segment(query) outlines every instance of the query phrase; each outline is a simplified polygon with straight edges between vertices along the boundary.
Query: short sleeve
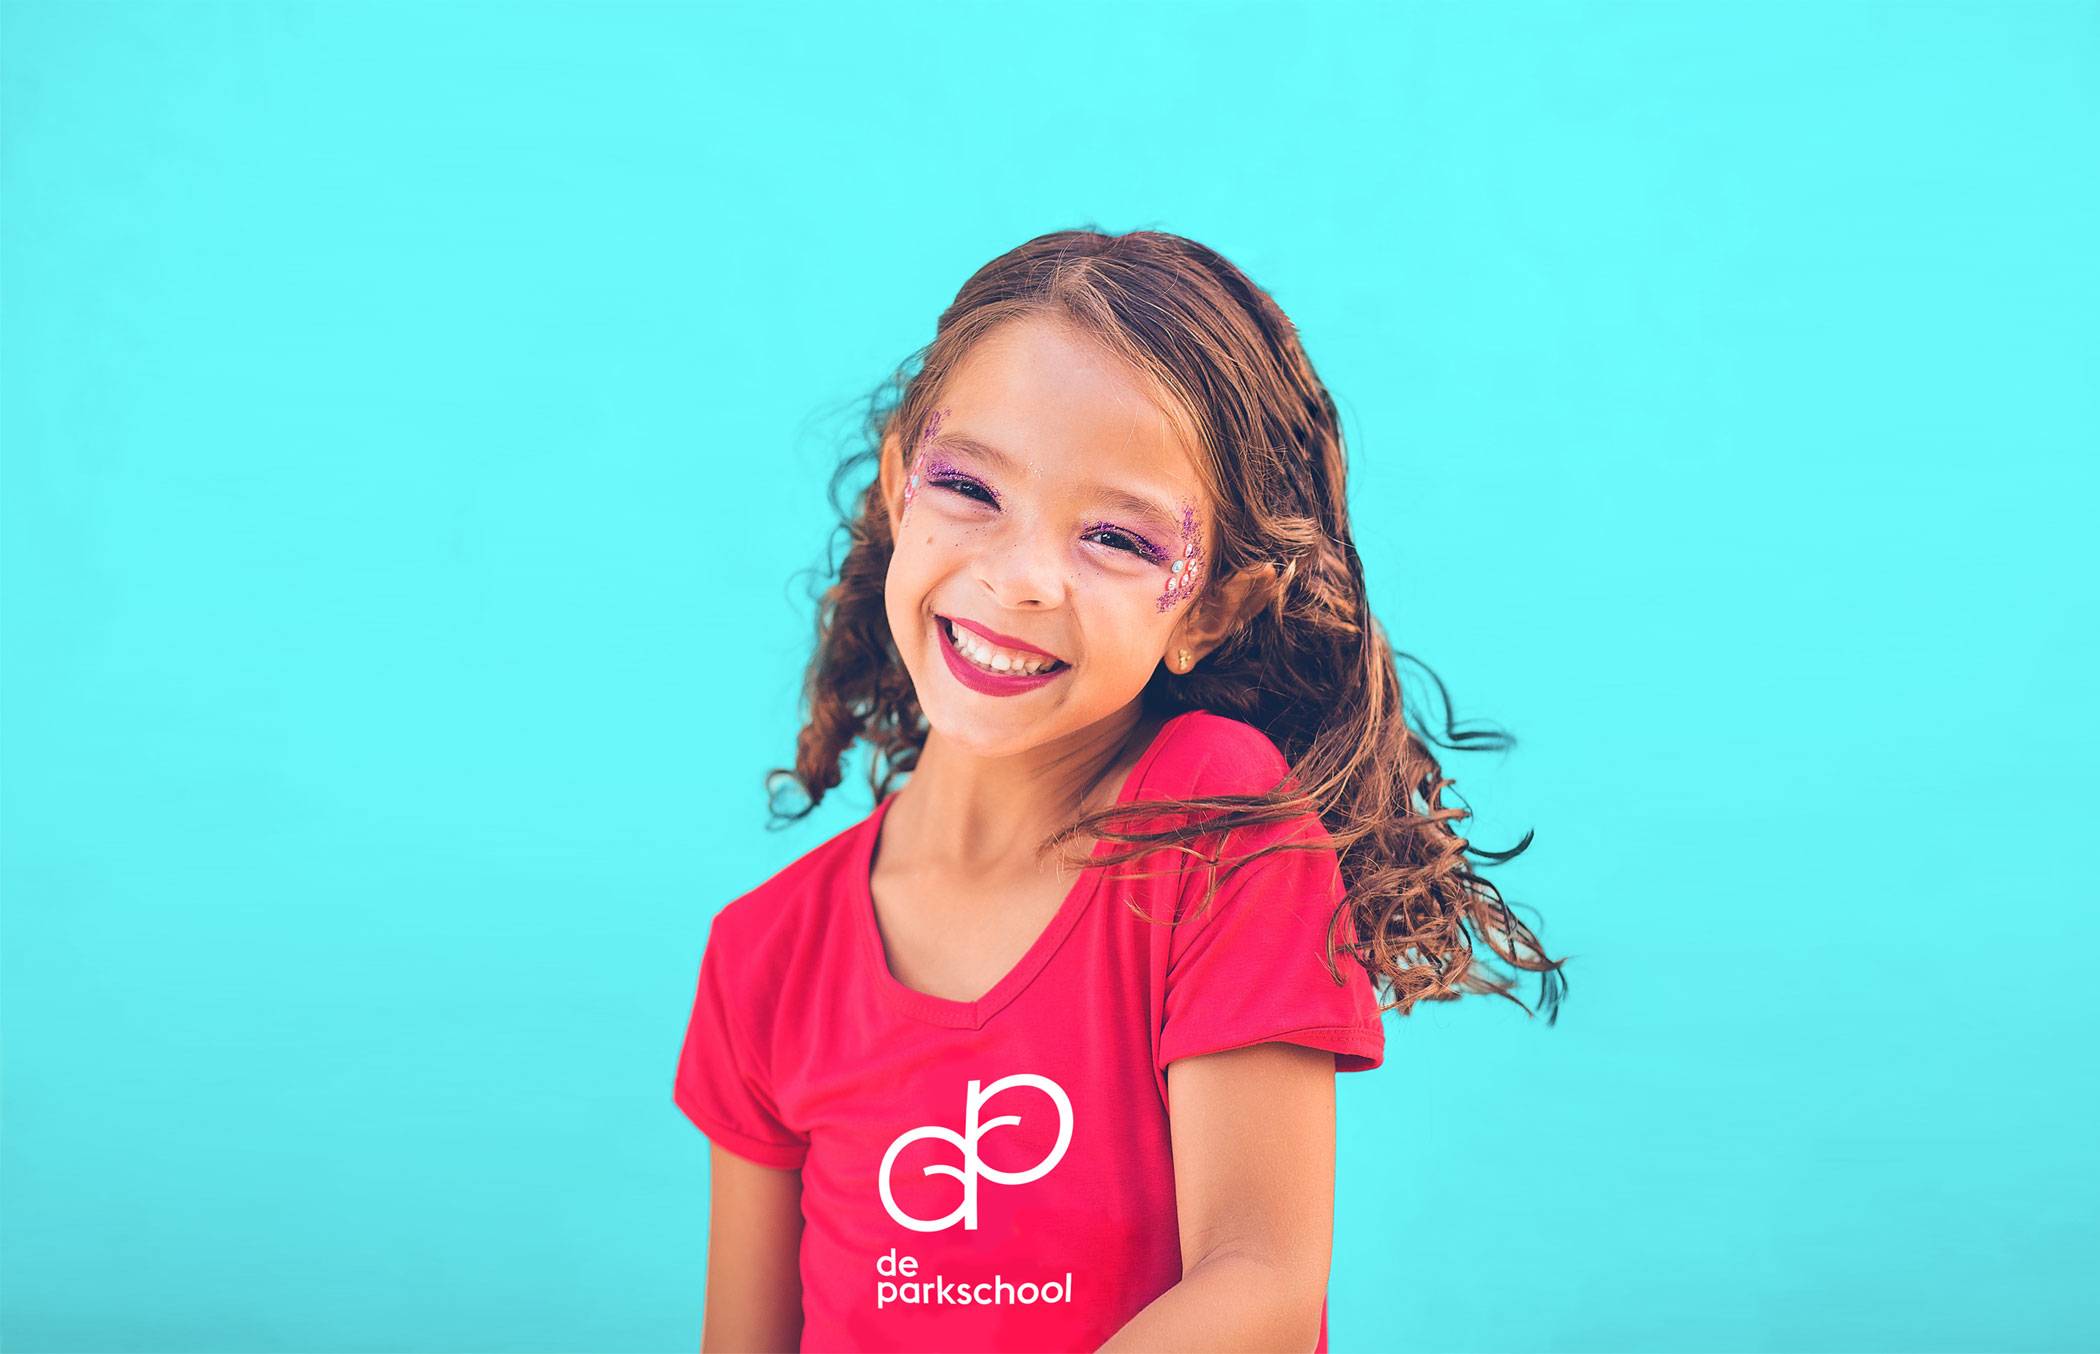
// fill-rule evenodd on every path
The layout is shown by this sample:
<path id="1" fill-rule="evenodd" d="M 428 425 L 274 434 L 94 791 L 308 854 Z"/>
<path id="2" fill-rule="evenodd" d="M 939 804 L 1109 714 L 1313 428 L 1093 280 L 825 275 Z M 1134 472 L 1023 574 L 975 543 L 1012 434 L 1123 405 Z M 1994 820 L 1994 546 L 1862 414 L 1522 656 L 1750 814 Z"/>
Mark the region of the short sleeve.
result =
<path id="1" fill-rule="evenodd" d="M 809 1148 L 806 1136 L 795 1133 L 782 1122 L 764 1062 L 745 1039 L 731 975 L 738 968 L 717 913 L 701 961 L 698 986 L 681 1053 L 674 1086 L 674 1102 L 706 1136 L 724 1148 L 761 1165 L 781 1169 L 799 1169 Z"/>
<path id="2" fill-rule="evenodd" d="M 1353 919 L 1345 912 L 1333 956 L 1345 982 L 1337 986 L 1327 967 L 1330 919 L 1344 892 L 1338 856 L 1332 846 L 1277 851 L 1224 872 L 1265 844 L 1285 840 L 1328 840 L 1317 814 L 1233 832 L 1219 867 L 1222 881 L 1206 907 L 1198 911 L 1208 879 L 1203 870 L 1191 871 L 1184 886 L 1187 913 L 1172 929 L 1157 1068 L 1162 1074 L 1173 1060 L 1276 1040 L 1334 1052 L 1337 1072 L 1371 1070 L 1382 1064 L 1384 1033 L 1375 991 L 1365 967 L 1345 948 L 1357 939 Z"/>

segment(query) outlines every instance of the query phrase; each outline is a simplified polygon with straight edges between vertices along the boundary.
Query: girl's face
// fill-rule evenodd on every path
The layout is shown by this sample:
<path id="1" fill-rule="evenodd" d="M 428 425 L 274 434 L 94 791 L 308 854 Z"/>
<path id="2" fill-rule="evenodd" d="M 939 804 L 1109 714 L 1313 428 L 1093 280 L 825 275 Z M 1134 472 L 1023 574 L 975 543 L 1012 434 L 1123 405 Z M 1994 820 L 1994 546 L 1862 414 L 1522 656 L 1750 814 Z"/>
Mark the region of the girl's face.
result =
<path id="1" fill-rule="evenodd" d="M 1012 751 L 1084 729 L 1131 707 L 1163 657 L 1184 646 L 1200 658 L 1208 636 L 1192 622 L 1191 600 L 1204 583 L 1212 538 L 1211 510 L 1193 461 L 1166 417 L 1107 354 L 1056 325 L 1020 320 L 986 337 L 952 376 L 945 397 L 914 435 L 918 443 L 908 472 L 889 454 L 881 467 L 896 545 L 886 578 L 885 611 L 928 723 L 947 737 L 986 753 Z M 1047 656 L 1058 660 L 1040 675 L 1023 675 Z"/>

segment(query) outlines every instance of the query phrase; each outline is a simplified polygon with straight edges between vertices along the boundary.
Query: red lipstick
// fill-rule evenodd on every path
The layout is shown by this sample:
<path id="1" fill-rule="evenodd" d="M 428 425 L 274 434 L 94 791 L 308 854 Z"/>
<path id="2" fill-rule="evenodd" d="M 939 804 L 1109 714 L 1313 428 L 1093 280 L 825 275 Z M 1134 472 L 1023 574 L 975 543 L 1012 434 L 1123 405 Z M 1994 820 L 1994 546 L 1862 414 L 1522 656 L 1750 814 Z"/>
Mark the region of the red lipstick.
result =
<path id="1" fill-rule="evenodd" d="M 949 636 L 946 618 L 937 618 L 938 643 L 948 668 L 962 684 L 982 694 L 1004 696 L 1025 693 L 1055 680 L 1070 668 L 1070 664 L 1062 664 L 1053 670 L 1033 675 L 994 672 L 981 668 L 956 650 Z M 1040 649 L 997 638 L 979 626 L 960 621 L 954 621 L 1004 646 L 1042 654 Z"/>
<path id="2" fill-rule="evenodd" d="M 1059 656 L 1014 638 L 1001 634 L 973 621 L 954 617 L 944 617 L 951 623 L 970 630 L 989 642 L 1000 647 L 1039 655 L 1046 658 L 1055 659 Z"/>

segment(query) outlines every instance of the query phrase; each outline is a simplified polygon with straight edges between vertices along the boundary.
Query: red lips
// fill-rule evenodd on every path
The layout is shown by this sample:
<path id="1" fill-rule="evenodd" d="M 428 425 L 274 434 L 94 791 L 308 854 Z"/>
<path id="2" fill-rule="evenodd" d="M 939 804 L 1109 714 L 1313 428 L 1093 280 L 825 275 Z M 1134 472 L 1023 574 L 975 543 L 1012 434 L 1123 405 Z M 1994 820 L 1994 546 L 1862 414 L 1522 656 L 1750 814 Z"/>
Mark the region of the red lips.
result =
<path id="1" fill-rule="evenodd" d="M 943 624 L 936 626 L 938 647 L 951 674 L 964 686 L 979 693 L 995 696 L 1012 696 L 1027 692 L 1060 680 L 1063 675 L 1072 670 L 1069 664 L 1060 661 L 1045 671 L 1031 675 L 1023 673 L 1003 673 L 982 669 L 958 652 L 952 640 L 952 626 Z"/>
<path id="2" fill-rule="evenodd" d="M 955 625 L 970 630 L 987 641 L 1004 648 L 1034 654 L 1061 661 L 1058 655 L 1010 636 L 1004 635 L 985 626 L 959 617 L 949 616 L 945 618 Z"/>

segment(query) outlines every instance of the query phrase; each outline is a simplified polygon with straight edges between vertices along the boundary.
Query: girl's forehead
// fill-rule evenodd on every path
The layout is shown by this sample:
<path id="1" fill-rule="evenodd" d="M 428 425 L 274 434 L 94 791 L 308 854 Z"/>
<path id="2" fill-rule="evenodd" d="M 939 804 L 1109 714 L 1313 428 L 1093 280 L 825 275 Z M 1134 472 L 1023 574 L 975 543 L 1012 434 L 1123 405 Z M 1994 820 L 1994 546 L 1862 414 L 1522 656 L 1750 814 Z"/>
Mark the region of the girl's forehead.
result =
<path id="1" fill-rule="evenodd" d="M 1062 327 L 1042 322 L 1015 322 L 989 334 L 948 374 L 927 423 L 942 419 L 962 427 L 970 436 L 1030 456 L 1039 444 L 1051 450 L 1078 450 L 1099 458 L 1111 454 L 1138 470 L 1154 470 L 1173 480 L 1193 476 L 1194 468 L 1174 407 L 1149 375 L 1132 369 L 1126 360 Z"/>

